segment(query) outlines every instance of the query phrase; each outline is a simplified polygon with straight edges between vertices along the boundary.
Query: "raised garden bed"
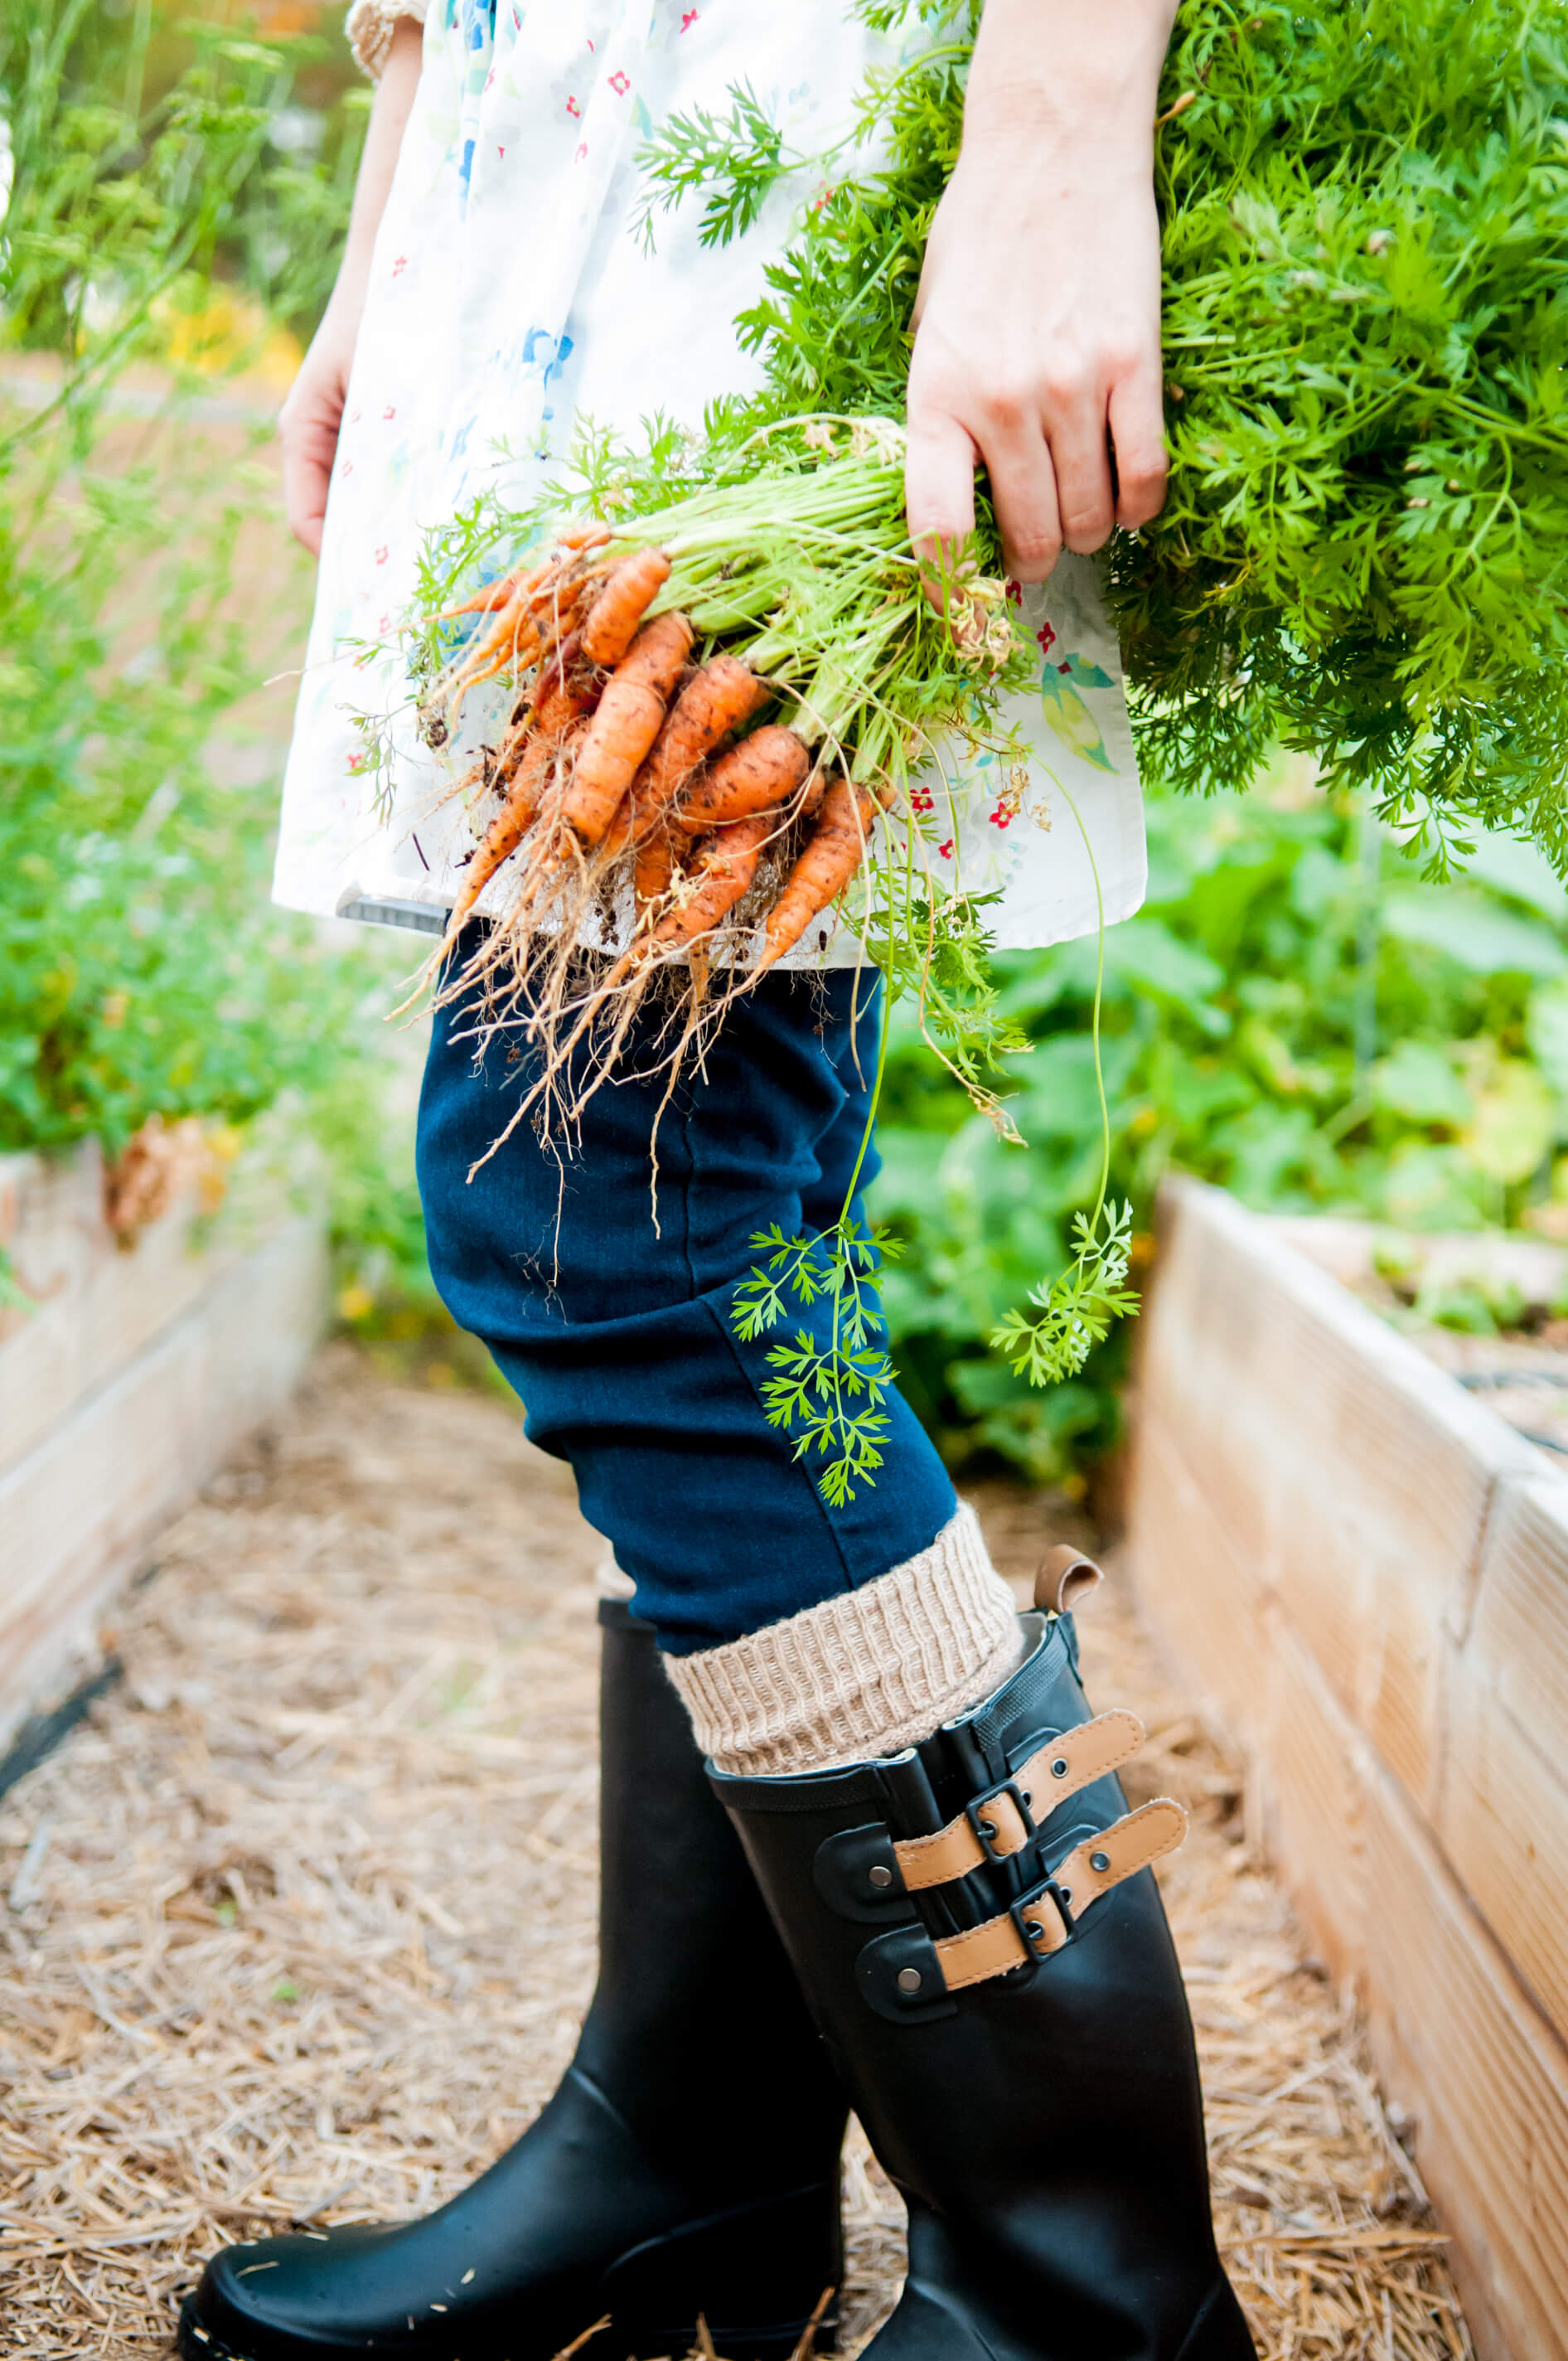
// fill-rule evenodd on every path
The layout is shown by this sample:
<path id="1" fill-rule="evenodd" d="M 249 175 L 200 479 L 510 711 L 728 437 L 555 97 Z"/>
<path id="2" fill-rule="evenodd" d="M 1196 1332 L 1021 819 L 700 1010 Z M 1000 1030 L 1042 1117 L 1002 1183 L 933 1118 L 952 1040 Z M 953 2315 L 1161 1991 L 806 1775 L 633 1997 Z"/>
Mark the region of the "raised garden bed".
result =
<path id="1" fill-rule="evenodd" d="M 130 1169 L 109 1191 L 97 1145 L 86 1142 L 63 1158 L 0 1157 L 0 1238 L 16 1299 L 0 1307 L 0 1755 L 24 1725 L 101 1667 L 106 1649 L 99 1623 L 116 1589 L 140 1567 L 149 1543 L 241 1440 L 280 1408 L 321 1333 L 329 1290 L 323 1219 L 291 1188 L 252 1172 L 219 1212 L 194 1155 L 177 1164 L 166 1188 Z"/>
<path id="2" fill-rule="evenodd" d="M 1386 2086 L 1405 2114 L 1414 2156 L 1449 2228 L 1473 2334 L 1489 2361 L 1568 2354 L 1568 1488 L 1557 1457 L 1534 1445 L 1439 1362 L 1469 1338 L 1398 1333 L 1401 1288 L 1379 1277 L 1378 1256 L 1324 1227 L 1321 1261 L 1302 1251 L 1303 1229 L 1251 1215 L 1221 1191 L 1178 1180 L 1163 1193 L 1156 1282 L 1143 1329 L 1129 1510 L 1132 1564 L 1144 1612 L 1189 1691 L 1246 1755 L 1249 1815 L 1333 1971 L 1356 1986 Z M 1324 1260 L 1391 1300 L 1381 1311 L 1332 1276 Z"/>

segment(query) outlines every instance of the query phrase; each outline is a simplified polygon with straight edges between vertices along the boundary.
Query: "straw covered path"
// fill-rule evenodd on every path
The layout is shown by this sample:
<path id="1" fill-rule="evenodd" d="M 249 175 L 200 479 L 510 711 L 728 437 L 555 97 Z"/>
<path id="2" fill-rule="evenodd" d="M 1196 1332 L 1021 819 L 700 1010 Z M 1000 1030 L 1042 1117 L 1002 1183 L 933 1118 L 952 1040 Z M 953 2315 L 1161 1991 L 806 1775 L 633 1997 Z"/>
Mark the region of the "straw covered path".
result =
<path id="1" fill-rule="evenodd" d="M 500 1401 L 390 1382 L 342 1345 L 323 1354 L 281 1430 L 236 1463 L 170 1532 L 118 1622 L 126 1677 L 58 1752 L 0 1801 L 0 2350 L 34 2360 L 163 2353 L 179 2293 L 214 2244 L 271 2225 L 411 2213 L 447 2196 L 530 2121 L 565 2063 L 593 1976 L 595 1888 L 582 1863 L 595 1817 L 595 1543 L 562 1471 L 532 1450 Z M 1358 2040 L 1245 1840 L 1238 1776 L 1162 1684 L 1124 1601 L 1113 1595 L 1083 1618 L 1091 1695 L 1142 1711 L 1152 1733 L 1133 1796 L 1174 1790 L 1194 1807 L 1195 1831 L 1167 1881 L 1203 2048 L 1221 2224 L 1232 2267 L 1270 2361 L 1444 2361 L 1470 2351 L 1421 2189 L 1380 2107 Z M 858 2146 L 846 2163 L 854 2264 L 848 2304 L 855 2351 L 891 2299 L 899 2266 L 899 2204 Z M 1046 1537 L 1038 1504 L 999 1487 L 976 1496 L 1001 1564 L 1024 1577 Z"/>

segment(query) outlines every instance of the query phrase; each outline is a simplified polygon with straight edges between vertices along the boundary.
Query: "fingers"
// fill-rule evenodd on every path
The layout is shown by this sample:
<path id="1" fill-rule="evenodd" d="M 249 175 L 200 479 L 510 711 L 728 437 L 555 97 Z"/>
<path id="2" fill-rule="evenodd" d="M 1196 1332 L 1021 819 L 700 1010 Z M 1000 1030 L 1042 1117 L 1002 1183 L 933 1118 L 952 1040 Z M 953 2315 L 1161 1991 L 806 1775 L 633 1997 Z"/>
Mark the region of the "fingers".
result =
<path id="1" fill-rule="evenodd" d="M 1037 418 L 1024 416 L 1009 404 L 997 415 L 998 405 L 982 432 L 982 452 L 988 470 L 1007 574 L 1022 583 L 1045 581 L 1055 566 L 1062 544 L 1059 474 L 1051 446 Z"/>
<path id="2" fill-rule="evenodd" d="M 971 434 L 958 419 L 935 408 L 916 408 L 912 401 L 909 413 L 905 462 L 905 509 L 911 537 L 918 555 L 935 569 L 938 578 L 950 568 L 958 547 L 972 533 L 975 522 L 974 478 L 977 453 Z"/>
<path id="3" fill-rule="evenodd" d="M 1102 387 L 1089 379 L 1048 389 L 1047 409 L 1047 431 L 1056 474 L 1063 542 L 1069 550 L 1083 555 L 1100 548 L 1108 537 L 1116 517 L 1107 430 L 1106 397 Z"/>
<path id="4" fill-rule="evenodd" d="M 1158 359 L 1126 375 L 1112 387 L 1109 407 L 1109 427 L 1115 456 L 1117 485 L 1116 522 L 1132 531 L 1151 522 L 1163 506 L 1167 488 L 1168 467 Z"/>
<path id="5" fill-rule="evenodd" d="M 1115 524 L 1133 530 L 1150 522 L 1164 503 L 1168 467 L 1157 367 L 1143 366 L 1113 379 L 1107 394 L 1102 378 L 1060 378 L 1042 388 L 1037 410 L 1001 390 L 988 388 L 970 426 L 948 411 L 911 405 L 905 473 L 906 508 L 912 538 L 920 554 L 937 564 L 942 548 L 950 552 L 974 529 L 974 467 L 982 460 L 989 474 L 1006 571 L 1022 583 L 1047 579 L 1062 547 L 1084 555 L 1102 547 Z"/>
<path id="6" fill-rule="evenodd" d="M 319 456 L 284 440 L 283 452 L 283 489 L 286 519 L 290 532 L 312 555 L 320 555 L 330 478 L 330 462 L 323 466 Z"/>
<path id="7" fill-rule="evenodd" d="M 346 370 L 339 357 L 319 341 L 309 352 L 279 416 L 279 433 L 282 452 L 284 505 L 289 529 L 313 555 L 320 555 L 323 522 L 345 398 Z"/>

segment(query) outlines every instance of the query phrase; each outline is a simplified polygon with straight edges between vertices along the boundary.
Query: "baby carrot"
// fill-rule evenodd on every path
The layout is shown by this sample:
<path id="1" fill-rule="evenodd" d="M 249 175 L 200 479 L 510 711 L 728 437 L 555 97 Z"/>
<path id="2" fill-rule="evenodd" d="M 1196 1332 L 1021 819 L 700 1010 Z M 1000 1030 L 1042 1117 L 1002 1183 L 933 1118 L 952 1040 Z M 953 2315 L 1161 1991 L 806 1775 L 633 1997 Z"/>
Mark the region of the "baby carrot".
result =
<path id="1" fill-rule="evenodd" d="M 717 829 L 701 851 L 688 873 L 692 889 L 680 905 L 658 923 L 648 940 L 646 957 L 695 945 L 712 931 L 751 886 L 762 848 L 773 831 L 773 815 L 764 811 Z"/>
<path id="2" fill-rule="evenodd" d="M 615 666 L 626 653 L 646 609 L 671 572 L 671 561 L 662 550 L 646 548 L 632 552 L 612 568 L 581 627 L 583 653 L 590 662 Z"/>
<path id="3" fill-rule="evenodd" d="M 634 785 L 639 806 L 650 820 L 682 791 L 698 763 L 762 704 L 771 693 L 768 683 L 734 657 L 720 654 L 705 663 L 678 698 Z"/>
<path id="4" fill-rule="evenodd" d="M 800 786 L 811 764 L 809 749 L 794 730 L 780 725 L 767 723 L 714 761 L 673 812 L 672 825 L 690 836 L 780 804 Z"/>
<path id="5" fill-rule="evenodd" d="M 666 830 L 659 829 L 638 848 L 634 873 L 634 901 L 640 917 L 651 904 L 661 899 L 669 890 L 674 865 L 674 844 Z"/>
<path id="6" fill-rule="evenodd" d="M 861 864 L 877 803 L 871 792 L 839 777 L 828 787 L 815 828 L 766 920 L 763 951 L 755 973 L 761 974 L 800 940 L 809 924 L 841 893 Z"/>
<path id="7" fill-rule="evenodd" d="M 606 687 L 580 747 L 562 816 L 584 844 L 597 844 L 605 835 L 627 790 L 664 721 L 666 699 L 683 668 L 691 644 L 692 628 L 685 616 L 672 610 L 641 628 Z"/>

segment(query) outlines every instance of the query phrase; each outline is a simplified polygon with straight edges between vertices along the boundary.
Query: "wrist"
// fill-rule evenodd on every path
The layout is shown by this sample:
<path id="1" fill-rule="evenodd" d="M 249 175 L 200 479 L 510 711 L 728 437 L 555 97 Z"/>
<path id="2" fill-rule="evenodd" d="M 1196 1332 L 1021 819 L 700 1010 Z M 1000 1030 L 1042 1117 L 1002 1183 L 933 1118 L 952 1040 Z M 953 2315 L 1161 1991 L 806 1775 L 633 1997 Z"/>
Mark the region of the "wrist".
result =
<path id="1" fill-rule="evenodd" d="M 1160 76 L 1176 12 L 1176 0 L 987 0 L 972 59 L 966 97 L 964 139 L 1026 146 L 1048 141 L 1052 148 L 1131 148 L 1140 158 L 1151 148 Z"/>

